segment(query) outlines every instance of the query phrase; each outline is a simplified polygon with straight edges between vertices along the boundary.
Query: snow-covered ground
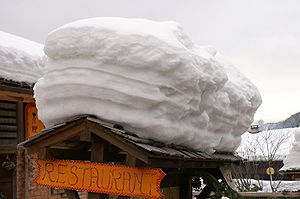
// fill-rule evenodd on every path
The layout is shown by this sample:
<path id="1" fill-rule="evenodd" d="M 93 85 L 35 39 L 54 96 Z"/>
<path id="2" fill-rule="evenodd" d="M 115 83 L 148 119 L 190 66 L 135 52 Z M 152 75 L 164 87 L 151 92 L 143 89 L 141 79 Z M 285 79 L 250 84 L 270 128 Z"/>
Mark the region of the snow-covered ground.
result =
<path id="1" fill-rule="evenodd" d="M 278 187 L 277 191 L 279 192 L 288 191 L 286 192 L 299 191 L 300 189 L 300 181 L 272 181 L 274 187 L 278 185 Z M 262 180 L 258 181 L 253 179 L 251 179 L 251 184 L 254 184 L 258 186 L 259 188 L 261 185 L 262 189 L 261 192 L 272 192 L 272 190 L 270 186 L 270 181 L 266 180 Z"/>
<path id="2" fill-rule="evenodd" d="M 261 103 L 261 97 L 256 87 L 234 67 L 230 64 L 212 47 L 200 47 L 194 44 L 182 29 L 180 25 L 174 22 L 158 22 L 142 19 L 108 18 L 92 18 L 74 22 L 63 26 L 55 30 L 48 35 L 45 46 L 45 52 L 49 59 L 45 69 L 45 75 L 35 85 L 35 96 L 39 113 L 39 117 L 47 127 L 65 120 L 75 115 L 90 114 L 106 120 L 120 124 L 127 130 L 144 137 L 170 144 L 180 145 L 210 153 L 216 150 L 221 151 L 234 151 L 241 141 L 240 135 L 251 125 L 255 111 Z"/>
<path id="3" fill-rule="evenodd" d="M 45 59 L 45 55 L 43 51 L 43 45 L 11 34 L 0 31 L 0 77 L 2 78 L 19 82 L 35 83 L 42 75 L 42 68 L 44 64 Z"/>
<path id="4" fill-rule="evenodd" d="M 295 134 L 295 140 L 292 146 L 292 148 L 284 161 L 283 160 L 284 166 L 280 169 L 283 171 L 296 171 L 294 170 L 300 171 L 300 128 Z M 300 188 L 300 185 L 299 186 Z"/>
<path id="5" fill-rule="evenodd" d="M 294 137 L 295 133 L 300 131 L 300 128 L 288 128 L 284 129 L 277 129 L 265 131 L 262 131 L 256 134 L 252 134 L 246 131 L 242 136 L 242 140 L 240 145 L 236 151 L 241 157 L 251 160 L 283 160 L 287 155 L 292 148 L 292 144 L 295 139 Z"/>

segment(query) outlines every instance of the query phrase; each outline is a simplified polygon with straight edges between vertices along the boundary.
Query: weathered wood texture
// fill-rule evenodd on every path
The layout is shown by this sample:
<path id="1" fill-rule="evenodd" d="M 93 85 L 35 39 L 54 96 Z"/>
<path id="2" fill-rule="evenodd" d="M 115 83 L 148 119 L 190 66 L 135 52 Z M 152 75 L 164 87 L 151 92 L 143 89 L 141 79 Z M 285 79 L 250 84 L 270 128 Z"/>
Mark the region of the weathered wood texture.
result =
<path id="1" fill-rule="evenodd" d="M 178 146 L 166 145 L 150 140 L 137 137 L 137 136 L 122 130 L 114 128 L 114 125 L 89 116 L 84 116 L 81 118 L 76 118 L 76 120 L 72 120 L 45 130 L 41 134 L 34 136 L 28 141 L 23 142 L 21 145 L 30 149 L 28 150 L 33 150 L 36 148 L 40 148 L 49 146 L 58 148 L 63 143 L 69 143 L 74 144 L 75 142 L 74 148 L 78 147 L 82 139 L 86 139 L 81 136 L 80 133 L 90 131 L 102 139 L 126 153 L 137 159 L 136 166 L 144 166 L 168 168 L 218 168 L 221 164 L 234 162 L 235 164 L 241 160 L 232 154 L 206 154 L 200 151 L 196 151 Z M 66 146 L 69 150 L 73 146 Z M 73 139 L 74 137 L 78 137 L 77 141 Z"/>
<path id="2" fill-rule="evenodd" d="M 167 188 L 162 188 L 161 191 L 164 195 L 165 196 L 161 199 L 179 199 L 179 194 L 180 190 L 179 187 L 165 187 Z"/>
<path id="3" fill-rule="evenodd" d="M 20 102 L 18 102 L 17 105 L 17 127 L 18 143 L 19 143 L 25 140 L 25 124 L 24 103 Z"/>
<path id="4" fill-rule="evenodd" d="M 105 155 L 105 151 L 107 151 L 107 145 L 104 140 L 101 139 L 101 138 L 94 134 L 92 134 L 91 137 L 92 142 L 91 153 L 91 161 L 94 162 L 99 162 L 99 163 L 103 162 Z M 108 199 L 108 195 L 106 194 L 102 194 L 89 192 L 88 195 L 88 199 Z"/>
<path id="5" fill-rule="evenodd" d="M 22 102 L 29 103 L 34 102 L 32 85 L 29 85 L 25 83 L 20 82 L 16 82 L 8 80 L 6 80 L 2 78 L 0 78 L 0 99 L 3 100 L 14 102 Z"/>
<path id="6" fill-rule="evenodd" d="M 186 174 L 182 174 L 180 178 L 180 183 L 179 198 L 182 199 L 192 199 L 192 191 L 191 180 L 191 176 L 189 176 Z"/>
<path id="7" fill-rule="evenodd" d="M 86 122 L 85 122 L 81 120 L 77 123 L 72 123 L 71 125 L 67 126 L 61 126 L 63 127 L 57 129 L 57 131 L 52 131 L 51 133 L 47 131 L 42 131 L 42 133 L 36 135 L 31 137 L 29 140 L 27 140 L 20 144 L 21 146 L 28 147 L 28 152 L 30 153 L 38 151 L 40 148 L 52 146 L 56 144 L 72 138 L 73 137 L 80 134 L 80 132 L 81 132 L 86 129 Z"/>
<path id="8" fill-rule="evenodd" d="M 15 153 L 16 149 L 16 145 L 18 141 L 17 138 L 17 103 L 0 100 L 0 147 L 4 148 L 5 152 L 10 153 Z M 4 151 L 0 151 L 0 153 L 4 153 Z"/>
<path id="9" fill-rule="evenodd" d="M 80 199 L 80 198 L 77 191 L 71 190 L 65 190 L 66 196 L 67 194 L 68 199 Z"/>

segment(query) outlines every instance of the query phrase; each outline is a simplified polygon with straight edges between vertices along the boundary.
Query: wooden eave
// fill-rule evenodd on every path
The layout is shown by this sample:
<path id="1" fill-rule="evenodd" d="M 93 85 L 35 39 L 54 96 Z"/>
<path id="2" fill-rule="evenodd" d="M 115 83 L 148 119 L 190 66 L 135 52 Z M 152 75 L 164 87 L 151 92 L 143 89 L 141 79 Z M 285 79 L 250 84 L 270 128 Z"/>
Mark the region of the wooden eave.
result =
<path id="1" fill-rule="evenodd" d="M 32 85 L 28 85 L 27 83 L 10 81 L 11 80 L 7 80 L 0 78 L 0 99 L 3 100 L 15 102 L 20 102 L 29 103 L 34 102 Z"/>
<path id="2" fill-rule="evenodd" d="M 225 163 L 238 163 L 241 159 L 231 154 L 206 154 L 200 151 L 195 151 L 177 146 L 167 146 L 161 143 L 156 142 L 152 140 L 140 138 L 133 134 L 117 128 L 115 128 L 113 124 L 100 120 L 97 118 L 89 116 L 82 116 L 72 120 L 45 130 L 42 133 L 32 137 L 28 140 L 21 143 L 17 146 L 27 148 L 29 152 L 34 152 L 44 148 L 49 148 L 64 142 L 67 142 L 77 137 L 76 144 L 77 142 L 79 147 L 82 142 L 86 144 L 89 140 L 88 138 L 91 133 L 120 149 L 125 153 L 130 155 L 140 160 L 142 166 L 146 165 L 154 167 L 177 168 L 216 168 Z M 63 146 L 67 147 L 67 143 Z M 76 146 L 70 146 L 71 147 L 76 148 Z"/>
<path id="3" fill-rule="evenodd" d="M 299 175 L 300 174 L 300 170 L 287 170 L 285 171 L 281 171 L 281 173 L 289 175 Z"/>

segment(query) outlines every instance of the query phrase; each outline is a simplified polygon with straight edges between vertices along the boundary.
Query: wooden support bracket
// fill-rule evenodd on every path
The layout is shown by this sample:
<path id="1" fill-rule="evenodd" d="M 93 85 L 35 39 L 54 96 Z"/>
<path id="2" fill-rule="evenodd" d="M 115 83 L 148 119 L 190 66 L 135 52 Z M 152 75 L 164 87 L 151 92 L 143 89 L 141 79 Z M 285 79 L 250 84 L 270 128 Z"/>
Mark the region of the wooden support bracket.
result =
<path id="1" fill-rule="evenodd" d="M 232 189 L 237 191 L 236 185 L 234 183 L 232 178 L 231 169 L 231 164 L 225 164 L 219 167 L 219 168 L 223 176 L 224 177 L 226 182 Z"/>
<path id="2" fill-rule="evenodd" d="M 80 198 L 77 191 L 71 190 L 69 190 L 65 189 L 65 192 L 68 198 L 69 199 L 80 199 Z"/>

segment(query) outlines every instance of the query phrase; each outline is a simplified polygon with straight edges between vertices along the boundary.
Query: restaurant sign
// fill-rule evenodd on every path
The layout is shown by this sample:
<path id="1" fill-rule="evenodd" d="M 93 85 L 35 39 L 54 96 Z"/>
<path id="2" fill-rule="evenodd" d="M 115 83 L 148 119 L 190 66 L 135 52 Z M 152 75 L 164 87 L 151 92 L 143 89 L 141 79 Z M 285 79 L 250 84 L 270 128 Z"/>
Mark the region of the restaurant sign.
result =
<path id="1" fill-rule="evenodd" d="M 163 195 L 160 191 L 160 182 L 166 174 L 159 168 L 133 167 L 118 165 L 96 163 L 64 160 L 54 160 L 38 159 L 37 162 L 39 167 L 38 174 L 35 180 L 37 184 L 50 187 L 57 188 L 86 191 L 91 192 L 126 196 L 152 198 L 155 199 L 163 197 Z"/>

